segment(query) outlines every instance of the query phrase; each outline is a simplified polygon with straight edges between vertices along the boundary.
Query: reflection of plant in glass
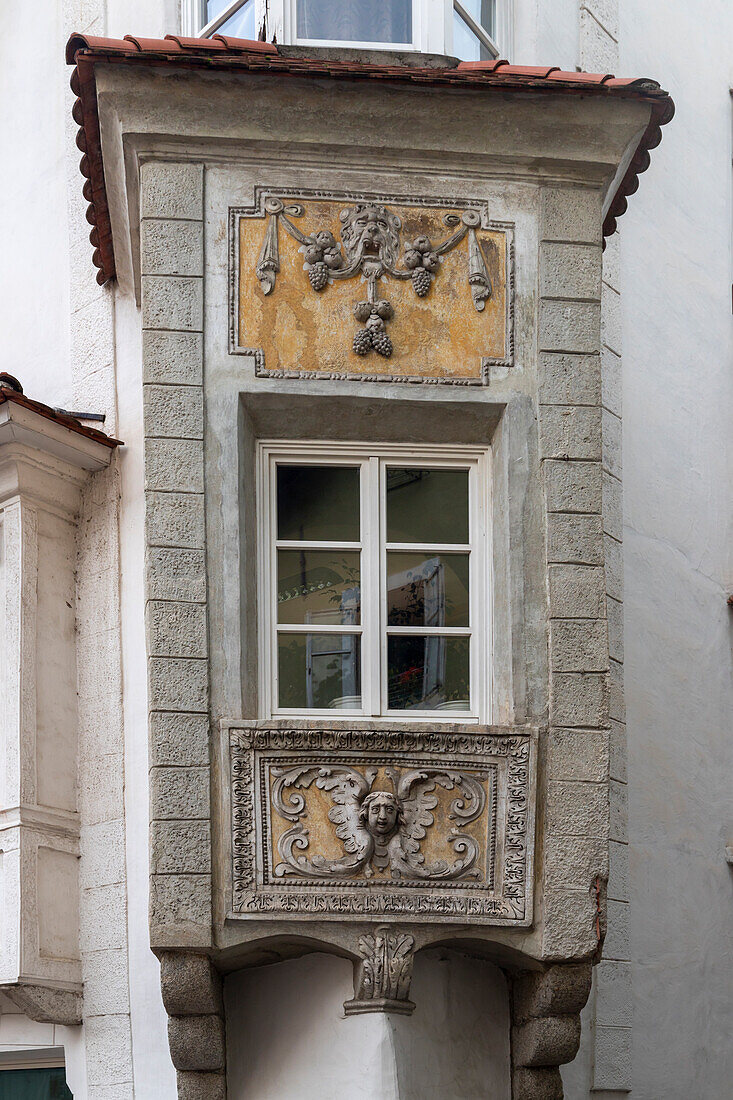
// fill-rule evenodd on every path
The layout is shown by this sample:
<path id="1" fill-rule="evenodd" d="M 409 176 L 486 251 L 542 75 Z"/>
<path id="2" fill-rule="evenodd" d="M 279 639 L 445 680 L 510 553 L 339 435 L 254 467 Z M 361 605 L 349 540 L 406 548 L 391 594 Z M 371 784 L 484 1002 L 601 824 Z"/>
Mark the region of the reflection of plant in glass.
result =
<path id="1" fill-rule="evenodd" d="M 438 621 L 428 623 L 426 612 L 426 585 L 437 576 L 441 579 L 445 567 L 442 562 L 435 566 L 428 560 L 420 567 L 406 570 L 407 583 L 396 589 L 390 589 L 390 592 L 399 592 L 403 598 L 402 606 L 391 603 L 389 609 L 389 626 L 433 625 L 441 626 L 446 624 L 456 606 L 455 601 L 445 593 L 445 584 L 441 583 L 441 598 Z"/>

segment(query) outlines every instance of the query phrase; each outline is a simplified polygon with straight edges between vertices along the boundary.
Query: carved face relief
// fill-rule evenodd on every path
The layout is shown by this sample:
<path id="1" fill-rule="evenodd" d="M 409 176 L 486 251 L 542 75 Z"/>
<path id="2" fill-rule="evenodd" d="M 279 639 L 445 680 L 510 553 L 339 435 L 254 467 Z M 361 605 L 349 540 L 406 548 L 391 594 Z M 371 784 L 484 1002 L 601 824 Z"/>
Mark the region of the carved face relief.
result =
<path id="1" fill-rule="evenodd" d="M 396 262 L 399 250 L 399 231 L 401 227 L 401 219 L 383 206 L 374 204 L 358 204 L 354 207 L 345 209 L 340 215 L 342 227 L 341 237 L 349 262 L 353 261 L 358 257 L 384 260 L 388 266 L 393 266 Z"/>
<path id="2" fill-rule="evenodd" d="M 389 838 L 397 828 L 402 816 L 402 807 L 396 796 L 388 792 L 377 791 L 367 796 L 362 804 L 359 815 L 360 822 L 374 838 L 383 841 Z"/>

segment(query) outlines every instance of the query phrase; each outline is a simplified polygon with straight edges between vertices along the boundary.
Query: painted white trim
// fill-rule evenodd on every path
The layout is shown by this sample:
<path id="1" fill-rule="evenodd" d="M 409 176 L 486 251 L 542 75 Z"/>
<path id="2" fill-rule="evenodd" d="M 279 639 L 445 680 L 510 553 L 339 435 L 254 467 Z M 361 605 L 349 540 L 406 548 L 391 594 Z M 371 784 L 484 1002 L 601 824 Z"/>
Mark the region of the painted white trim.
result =
<path id="1" fill-rule="evenodd" d="M 277 638 L 279 633 L 313 633 L 313 624 L 279 624 L 277 620 L 277 550 L 305 548 L 361 551 L 361 612 L 359 624 L 325 624 L 318 627 L 317 633 L 361 636 L 361 707 L 343 711 L 307 709 L 308 717 L 328 717 L 337 722 L 363 717 L 379 720 L 425 721 L 436 716 L 467 722 L 491 722 L 492 703 L 490 513 L 490 450 L 468 446 L 347 443 L 315 441 L 263 441 L 257 444 L 258 588 L 265 596 L 261 602 L 257 632 L 259 648 L 259 714 L 263 718 L 301 714 L 302 710 L 277 706 Z M 472 538 L 468 544 L 386 544 L 386 514 L 385 471 L 389 465 L 406 461 L 422 466 L 461 467 L 469 469 L 469 532 Z M 347 542 L 282 540 L 274 538 L 276 517 L 276 465 L 282 461 L 307 465 L 358 465 L 360 469 L 360 542 Z M 467 627 L 387 627 L 386 556 L 389 549 L 406 552 L 470 553 L 469 596 L 469 619 Z M 470 637 L 470 710 L 390 710 L 387 705 L 386 636 L 415 635 Z"/>

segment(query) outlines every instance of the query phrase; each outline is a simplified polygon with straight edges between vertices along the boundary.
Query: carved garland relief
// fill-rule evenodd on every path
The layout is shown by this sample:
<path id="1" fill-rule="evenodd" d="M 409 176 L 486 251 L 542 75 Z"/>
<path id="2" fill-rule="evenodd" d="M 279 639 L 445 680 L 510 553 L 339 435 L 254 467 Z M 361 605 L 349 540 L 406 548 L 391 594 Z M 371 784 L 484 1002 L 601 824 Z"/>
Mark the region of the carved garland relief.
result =
<path id="1" fill-rule="evenodd" d="M 529 923 L 531 916 L 531 871 L 534 757 L 532 735 L 419 733 L 392 731 L 281 729 L 233 724 L 229 729 L 232 825 L 233 917 L 279 915 L 366 917 L 392 915 L 411 920 L 461 921 L 471 917 L 481 923 Z"/>
<path id="2" fill-rule="evenodd" d="M 509 364 L 512 358 L 511 307 L 511 227 L 489 223 L 485 209 L 475 205 L 426 200 L 330 199 L 323 193 L 299 202 L 261 191 L 255 210 L 231 210 L 233 290 L 231 351 L 255 355 L 258 373 L 292 376 L 340 377 L 482 384 L 491 364 Z"/>

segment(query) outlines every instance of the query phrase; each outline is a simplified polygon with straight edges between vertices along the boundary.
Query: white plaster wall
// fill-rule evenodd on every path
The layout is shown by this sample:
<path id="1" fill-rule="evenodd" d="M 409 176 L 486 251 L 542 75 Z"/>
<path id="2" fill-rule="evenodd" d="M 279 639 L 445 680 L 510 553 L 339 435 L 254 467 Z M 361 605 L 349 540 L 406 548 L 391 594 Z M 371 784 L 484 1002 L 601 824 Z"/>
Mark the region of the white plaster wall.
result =
<path id="1" fill-rule="evenodd" d="M 228 1100 L 343 1100 L 509 1100 L 509 1007 L 505 978 L 493 964 L 447 951 L 426 951 L 416 955 L 411 995 L 417 1006 L 413 1016 L 367 1014 L 345 1018 L 342 1003 L 353 996 L 352 963 L 322 953 L 268 967 L 241 971 L 228 976 L 225 984 L 228 1054 Z"/>

